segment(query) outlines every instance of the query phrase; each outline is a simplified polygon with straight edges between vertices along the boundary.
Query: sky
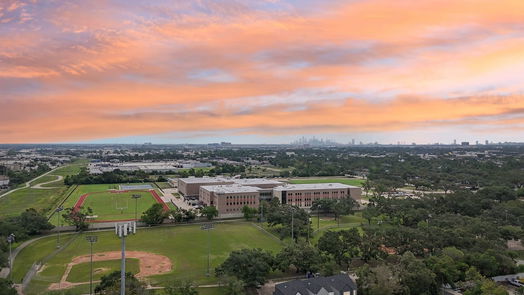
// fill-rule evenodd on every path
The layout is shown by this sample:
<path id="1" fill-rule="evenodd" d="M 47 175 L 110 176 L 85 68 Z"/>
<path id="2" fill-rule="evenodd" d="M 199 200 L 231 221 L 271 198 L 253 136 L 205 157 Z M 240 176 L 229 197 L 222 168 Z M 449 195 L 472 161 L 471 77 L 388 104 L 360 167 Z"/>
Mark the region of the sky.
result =
<path id="1" fill-rule="evenodd" d="M 524 0 L 518 0 L 247 0 L 112 0 L 82 1 L 50 0 L 0 0 L 0 143 L 202 143 L 222 141 L 237 143 L 288 143 L 302 136 L 326 138 L 340 142 L 427 143 L 462 141 L 524 141 Z"/>

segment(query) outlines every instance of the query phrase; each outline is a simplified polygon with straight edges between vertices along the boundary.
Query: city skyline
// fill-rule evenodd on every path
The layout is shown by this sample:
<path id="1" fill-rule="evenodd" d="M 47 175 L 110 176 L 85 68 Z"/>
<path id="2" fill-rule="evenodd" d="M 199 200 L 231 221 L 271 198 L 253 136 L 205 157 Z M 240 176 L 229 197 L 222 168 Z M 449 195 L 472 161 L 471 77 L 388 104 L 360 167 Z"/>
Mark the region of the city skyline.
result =
<path id="1" fill-rule="evenodd" d="M 419 143 L 483 142 L 524 142 L 524 100 L 522 78 L 524 73 L 524 3 L 520 0 L 490 1 L 486 0 L 394 1 L 379 0 L 337 1 L 304 0 L 224 1 L 118 1 L 53 2 L 7 0 L 0 7 L 0 143 L 204 143 L 226 141 L 236 143 L 289 143 L 303 136 L 323 138 L 339 142 Z"/>

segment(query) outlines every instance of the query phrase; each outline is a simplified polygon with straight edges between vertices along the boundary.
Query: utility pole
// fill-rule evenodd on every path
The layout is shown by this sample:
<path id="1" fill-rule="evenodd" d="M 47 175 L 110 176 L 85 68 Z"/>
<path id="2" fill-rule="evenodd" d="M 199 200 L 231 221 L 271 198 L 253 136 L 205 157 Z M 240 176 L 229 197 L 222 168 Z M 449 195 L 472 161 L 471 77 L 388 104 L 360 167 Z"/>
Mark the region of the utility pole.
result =
<path id="1" fill-rule="evenodd" d="M 115 223 L 115 232 L 118 237 L 121 238 L 121 253 L 122 251 L 121 258 L 121 284 L 120 295 L 125 295 L 125 269 L 126 265 L 125 260 L 125 239 L 129 233 L 136 234 L 136 222 L 132 221 L 131 222 Z"/>
<path id="2" fill-rule="evenodd" d="M 57 216 L 57 228 L 58 232 L 57 237 L 57 248 L 60 248 L 60 212 L 64 210 L 63 206 L 59 206 L 59 207 L 55 209 L 55 213 Z"/>
<path id="3" fill-rule="evenodd" d="M 12 280 L 13 265 L 12 252 L 12 244 L 15 240 L 15 236 L 12 232 L 7 238 L 7 242 L 9 243 L 9 275 L 11 282 Z"/>
<path id="4" fill-rule="evenodd" d="M 210 224 L 205 224 L 201 226 L 201 230 L 203 230 L 207 231 L 208 246 L 207 265 L 207 271 L 206 276 L 210 277 L 210 255 L 211 247 L 210 234 L 210 230 L 214 229 L 214 224 L 212 223 L 208 223 Z"/>
<path id="5" fill-rule="evenodd" d="M 90 293 L 88 294 L 92 295 L 93 293 L 93 244 L 97 242 L 97 236 L 86 236 L 86 240 L 90 243 Z"/>
<path id="6" fill-rule="evenodd" d="M 139 194 L 134 194 L 133 193 L 132 198 L 135 199 L 135 220 L 138 221 L 137 214 L 137 203 L 139 198 L 141 198 L 141 195 Z"/>

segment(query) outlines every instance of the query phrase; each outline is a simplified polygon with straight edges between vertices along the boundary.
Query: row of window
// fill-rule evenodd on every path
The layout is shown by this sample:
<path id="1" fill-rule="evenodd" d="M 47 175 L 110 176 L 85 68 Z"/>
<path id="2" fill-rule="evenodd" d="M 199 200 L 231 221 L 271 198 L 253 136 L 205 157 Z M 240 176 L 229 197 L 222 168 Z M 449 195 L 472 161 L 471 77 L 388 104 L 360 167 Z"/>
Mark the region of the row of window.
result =
<path id="1" fill-rule="evenodd" d="M 227 207 L 228 206 L 233 205 L 253 205 L 257 202 L 253 201 L 246 201 L 242 202 L 226 202 Z"/>

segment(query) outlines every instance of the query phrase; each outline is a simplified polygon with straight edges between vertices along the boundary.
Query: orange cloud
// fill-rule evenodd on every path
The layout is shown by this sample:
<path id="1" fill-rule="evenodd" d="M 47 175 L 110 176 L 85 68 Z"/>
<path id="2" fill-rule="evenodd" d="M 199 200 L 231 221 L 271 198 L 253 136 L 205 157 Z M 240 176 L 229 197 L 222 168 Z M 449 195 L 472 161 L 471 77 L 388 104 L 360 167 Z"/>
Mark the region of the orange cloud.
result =
<path id="1" fill-rule="evenodd" d="M 108 1 L 84 3 L 55 3 L 45 6 L 29 2 L 11 2 L 0 10 L 0 21 L 8 20 L 0 35 L 0 142 L 70 141 L 182 131 L 190 132 L 231 130 L 250 133 L 290 133 L 318 131 L 370 132 L 417 129 L 443 125 L 452 126 L 467 125 L 473 130 L 480 124 L 518 127 L 521 123 L 519 110 L 523 109 L 522 84 L 518 79 L 524 72 L 524 1 L 507 0 L 495 4 L 490 0 L 466 0 L 392 1 L 386 0 L 317 2 L 322 9 L 309 11 L 281 2 L 272 3 L 272 9 L 258 7 L 261 2 L 230 2 L 201 1 L 155 6 L 147 1 L 128 3 Z M 26 14 L 24 23 L 12 21 L 22 17 Z M 505 118 L 512 110 L 517 118 Z"/>

